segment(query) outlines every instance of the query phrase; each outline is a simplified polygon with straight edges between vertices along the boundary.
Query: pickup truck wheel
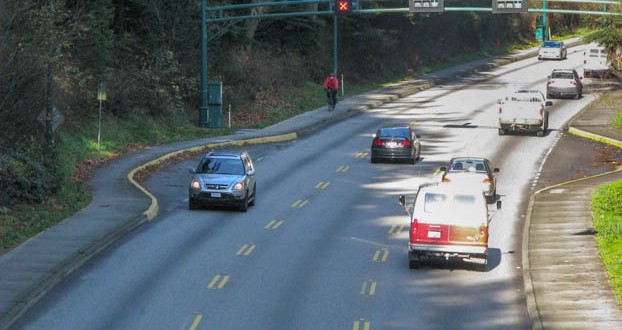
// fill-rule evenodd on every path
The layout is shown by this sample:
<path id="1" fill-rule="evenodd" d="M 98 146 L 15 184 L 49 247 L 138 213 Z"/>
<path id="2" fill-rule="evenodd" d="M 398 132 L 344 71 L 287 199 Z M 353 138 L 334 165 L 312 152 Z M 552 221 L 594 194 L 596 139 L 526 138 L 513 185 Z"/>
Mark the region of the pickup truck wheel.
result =
<path id="1" fill-rule="evenodd" d="M 505 135 L 505 130 L 501 128 L 499 128 L 498 131 L 498 135 Z"/>
<path id="2" fill-rule="evenodd" d="M 539 131 L 535 134 L 539 137 L 543 137 L 544 135 L 544 130 L 540 130 L 542 131 Z"/>

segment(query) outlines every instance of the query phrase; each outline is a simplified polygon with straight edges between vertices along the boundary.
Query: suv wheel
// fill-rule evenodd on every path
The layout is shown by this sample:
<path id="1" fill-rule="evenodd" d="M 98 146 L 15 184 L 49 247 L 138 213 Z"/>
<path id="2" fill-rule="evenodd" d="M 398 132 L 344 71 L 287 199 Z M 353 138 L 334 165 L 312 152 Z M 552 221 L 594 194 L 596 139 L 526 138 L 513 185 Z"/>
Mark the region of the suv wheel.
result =
<path id="1" fill-rule="evenodd" d="M 197 202 L 192 198 L 189 198 L 189 202 L 188 205 L 190 210 L 193 210 L 198 208 Z"/>
<path id="2" fill-rule="evenodd" d="M 252 200 L 250 201 L 248 205 L 250 206 L 254 206 L 255 205 L 256 197 L 256 184 L 253 189 Z"/>
<path id="3" fill-rule="evenodd" d="M 239 207 L 239 211 L 242 212 L 247 212 L 249 204 L 248 191 L 246 195 L 240 204 Z"/>

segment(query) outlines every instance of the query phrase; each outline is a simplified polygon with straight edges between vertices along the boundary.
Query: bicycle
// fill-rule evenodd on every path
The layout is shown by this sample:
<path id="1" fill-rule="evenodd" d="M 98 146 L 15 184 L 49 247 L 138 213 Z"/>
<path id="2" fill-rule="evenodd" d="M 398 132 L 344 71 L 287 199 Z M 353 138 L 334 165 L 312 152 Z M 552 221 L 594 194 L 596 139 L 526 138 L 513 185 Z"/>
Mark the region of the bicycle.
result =
<path id="1" fill-rule="evenodd" d="M 328 111 L 332 111 L 335 109 L 337 102 L 337 91 L 330 88 L 328 88 L 326 89 L 327 95 Z"/>

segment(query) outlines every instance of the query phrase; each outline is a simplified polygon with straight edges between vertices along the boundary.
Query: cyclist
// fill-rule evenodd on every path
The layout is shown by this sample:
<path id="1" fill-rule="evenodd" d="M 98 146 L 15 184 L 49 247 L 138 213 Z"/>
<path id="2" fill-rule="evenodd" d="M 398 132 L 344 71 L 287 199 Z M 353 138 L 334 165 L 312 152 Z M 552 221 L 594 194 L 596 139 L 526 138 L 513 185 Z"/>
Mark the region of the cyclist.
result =
<path id="1" fill-rule="evenodd" d="M 334 74 L 330 74 L 325 80 L 323 84 L 324 89 L 326 92 L 329 105 L 329 111 L 335 108 L 335 106 L 337 103 L 337 92 L 339 87 L 339 83 L 338 80 Z"/>

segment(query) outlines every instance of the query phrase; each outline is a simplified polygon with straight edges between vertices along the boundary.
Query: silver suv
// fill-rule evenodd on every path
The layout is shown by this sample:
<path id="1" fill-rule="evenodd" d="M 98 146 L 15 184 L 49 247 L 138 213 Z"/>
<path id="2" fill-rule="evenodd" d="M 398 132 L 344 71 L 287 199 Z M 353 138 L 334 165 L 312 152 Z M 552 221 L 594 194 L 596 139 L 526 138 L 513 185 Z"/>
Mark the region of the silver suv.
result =
<path id="1" fill-rule="evenodd" d="M 241 212 L 246 212 L 249 206 L 254 206 L 256 198 L 256 191 L 255 168 L 250 156 L 247 152 L 231 153 L 233 152 L 210 152 L 202 158 L 196 168 L 189 170 L 193 175 L 189 188 L 189 209 L 195 209 L 201 205 L 206 207 L 212 205 L 233 206 L 237 206 Z"/>

